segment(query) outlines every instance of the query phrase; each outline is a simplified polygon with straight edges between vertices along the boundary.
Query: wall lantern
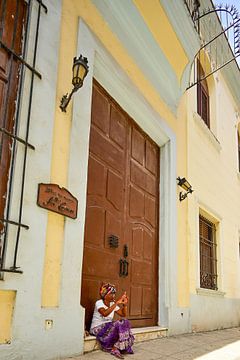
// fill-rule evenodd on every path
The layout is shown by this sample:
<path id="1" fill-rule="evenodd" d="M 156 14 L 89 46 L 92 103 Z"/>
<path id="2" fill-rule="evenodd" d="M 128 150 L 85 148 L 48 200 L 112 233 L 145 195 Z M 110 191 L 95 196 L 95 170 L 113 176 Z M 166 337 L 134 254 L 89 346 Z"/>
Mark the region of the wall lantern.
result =
<path id="1" fill-rule="evenodd" d="M 188 181 L 184 178 L 182 178 L 178 177 L 177 180 L 178 181 L 178 185 L 182 187 L 186 192 L 184 193 L 180 192 L 179 196 L 179 200 L 181 201 L 185 199 L 188 195 L 188 194 L 193 192 L 192 187 Z"/>
<path id="2" fill-rule="evenodd" d="M 89 70 L 87 58 L 80 55 L 80 58 L 74 57 L 73 62 L 73 68 L 72 66 L 73 75 L 72 80 L 73 88 L 70 94 L 68 96 L 68 93 L 62 97 L 60 107 L 63 112 L 66 112 L 66 109 L 70 101 L 72 96 L 76 91 L 82 87 L 83 83 L 84 80 Z"/>

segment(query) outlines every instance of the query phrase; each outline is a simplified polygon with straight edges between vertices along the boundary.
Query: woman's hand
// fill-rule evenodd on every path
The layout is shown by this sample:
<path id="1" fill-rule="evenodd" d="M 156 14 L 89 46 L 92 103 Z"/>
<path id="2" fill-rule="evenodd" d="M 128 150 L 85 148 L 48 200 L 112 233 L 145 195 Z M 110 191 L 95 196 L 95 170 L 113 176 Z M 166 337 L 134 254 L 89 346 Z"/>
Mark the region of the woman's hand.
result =
<path id="1" fill-rule="evenodd" d="M 128 302 L 128 298 L 126 294 L 126 292 L 124 292 L 124 293 L 116 302 L 116 304 L 122 304 L 126 305 Z"/>
<path id="2" fill-rule="evenodd" d="M 116 304 L 120 305 L 120 304 L 124 305 L 116 312 L 119 316 L 123 317 L 126 317 L 127 315 L 127 306 L 126 306 L 128 302 L 128 295 L 127 297 L 126 292 L 124 292 L 124 293 L 116 302 Z"/>
<path id="3" fill-rule="evenodd" d="M 128 303 L 128 296 L 126 295 L 126 291 L 122 297 L 122 304 L 125 305 Z"/>

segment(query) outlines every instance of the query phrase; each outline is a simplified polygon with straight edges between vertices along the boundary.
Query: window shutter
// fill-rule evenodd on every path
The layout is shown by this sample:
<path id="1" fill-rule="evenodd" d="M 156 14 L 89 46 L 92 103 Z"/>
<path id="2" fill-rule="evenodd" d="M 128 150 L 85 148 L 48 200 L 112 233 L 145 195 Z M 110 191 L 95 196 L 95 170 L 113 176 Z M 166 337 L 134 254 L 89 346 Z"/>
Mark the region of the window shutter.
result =
<path id="1" fill-rule="evenodd" d="M 197 111 L 198 113 L 202 118 L 208 127 L 210 127 L 209 106 L 209 95 L 207 83 L 206 79 L 204 79 L 205 74 L 203 69 L 198 59 L 197 68 L 198 75 L 197 96 Z M 205 80 L 200 80 L 203 79 Z"/>

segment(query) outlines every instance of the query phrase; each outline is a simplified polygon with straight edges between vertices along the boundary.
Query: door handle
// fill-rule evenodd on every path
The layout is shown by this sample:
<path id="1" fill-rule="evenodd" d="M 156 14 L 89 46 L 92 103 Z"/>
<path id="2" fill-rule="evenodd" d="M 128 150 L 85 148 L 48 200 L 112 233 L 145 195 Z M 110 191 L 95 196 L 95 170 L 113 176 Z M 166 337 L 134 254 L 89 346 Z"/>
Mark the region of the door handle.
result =
<path id="1" fill-rule="evenodd" d="M 122 277 L 127 277 L 128 275 L 128 266 L 129 264 L 127 260 L 125 259 L 120 259 L 119 264 L 120 262 L 120 267 L 119 276 Z"/>
<path id="2" fill-rule="evenodd" d="M 128 254 L 128 246 L 126 243 L 124 246 L 123 253 L 124 259 L 121 258 L 119 261 L 120 263 L 120 267 L 119 276 L 122 277 L 127 277 L 128 275 L 128 266 L 129 264 L 127 260 Z"/>
<path id="3" fill-rule="evenodd" d="M 124 276 L 124 260 L 122 259 L 119 260 L 120 266 L 119 276 L 122 277 Z"/>

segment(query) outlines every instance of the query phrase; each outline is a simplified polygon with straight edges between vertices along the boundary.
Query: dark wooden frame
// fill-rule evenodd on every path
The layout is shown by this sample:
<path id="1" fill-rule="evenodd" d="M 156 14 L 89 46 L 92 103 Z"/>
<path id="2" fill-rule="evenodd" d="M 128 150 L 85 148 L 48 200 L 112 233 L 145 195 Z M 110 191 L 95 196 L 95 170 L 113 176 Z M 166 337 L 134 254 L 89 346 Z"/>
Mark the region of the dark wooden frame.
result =
<path id="1" fill-rule="evenodd" d="M 210 100 L 208 87 L 206 79 L 204 79 L 197 84 L 197 111 L 207 126 L 210 128 Z M 198 59 L 197 66 L 198 78 L 199 80 L 205 77 L 205 74 L 203 69 Z M 205 102 L 204 100 L 205 97 Z"/>

